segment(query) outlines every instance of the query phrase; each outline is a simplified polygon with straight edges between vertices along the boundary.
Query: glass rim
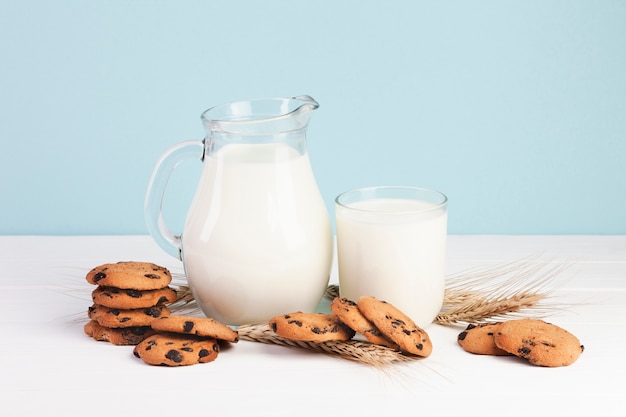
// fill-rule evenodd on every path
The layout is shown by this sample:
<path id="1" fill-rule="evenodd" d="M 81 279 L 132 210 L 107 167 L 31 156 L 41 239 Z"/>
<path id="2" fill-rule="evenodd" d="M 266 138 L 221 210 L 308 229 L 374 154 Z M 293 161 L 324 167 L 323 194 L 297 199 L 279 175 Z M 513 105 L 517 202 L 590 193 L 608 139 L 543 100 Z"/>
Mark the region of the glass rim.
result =
<path id="1" fill-rule="evenodd" d="M 356 188 L 345 191 L 339 194 L 334 201 L 339 206 L 351 210 L 366 213 L 403 214 L 408 214 L 425 213 L 438 210 L 447 206 L 448 198 L 444 193 L 433 189 L 423 187 L 411 186 L 384 186 L 373 186 Z M 423 193 L 427 193 L 441 197 L 441 202 L 435 202 L 433 206 L 426 209 L 401 210 L 381 212 L 381 211 L 374 209 L 360 208 L 354 207 L 347 203 L 341 201 L 342 199 L 351 194 L 360 193 L 372 193 L 372 198 L 363 198 L 359 201 L 364 201 L 378 198 L 375 194 L 377 190 L 398 190 L 411 191 Z M 426 199 L 418 198 L 410 198 L 417 201 L 423 201 Z M 389 197 L 398 199 L 402 197 Z"/>

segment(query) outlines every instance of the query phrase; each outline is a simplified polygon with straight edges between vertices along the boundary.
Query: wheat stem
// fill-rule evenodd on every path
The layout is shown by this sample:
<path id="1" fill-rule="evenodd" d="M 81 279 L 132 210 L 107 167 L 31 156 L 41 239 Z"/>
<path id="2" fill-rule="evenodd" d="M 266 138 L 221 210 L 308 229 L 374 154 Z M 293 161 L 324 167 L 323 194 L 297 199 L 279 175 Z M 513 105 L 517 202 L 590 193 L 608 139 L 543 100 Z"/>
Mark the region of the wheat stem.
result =
<path id="1" fill-rule="evenodd" d="M 268 324 L 258 324 L 238 326 L 239 339 L 255 342 L 291 347 L 324 353 L 365 364 L 380 367 L 396 362 L 405 362 L 419 359 L 419 357 L 407 355 L 386 347 L 356 340 L 342 341 L 314 342 L 301 341 L 284 338 L 276 335 L 271 329 Z"/>

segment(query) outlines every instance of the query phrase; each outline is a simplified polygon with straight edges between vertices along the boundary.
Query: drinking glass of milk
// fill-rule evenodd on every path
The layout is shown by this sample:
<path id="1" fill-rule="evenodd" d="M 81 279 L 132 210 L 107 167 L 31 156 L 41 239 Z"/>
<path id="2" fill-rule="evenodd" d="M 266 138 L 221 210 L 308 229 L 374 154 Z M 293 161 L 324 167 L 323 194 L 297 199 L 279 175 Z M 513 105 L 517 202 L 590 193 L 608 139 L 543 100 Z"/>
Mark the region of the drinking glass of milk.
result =
<path id="1" fill-rule="evenodd" d="M 445 287 L 445 264 L 447 229 L 447 197 L 438 191 L 408 186 L 382 186 L 356 189 L 342 193 L 336 198 L 335 204 L 339 283 L 340 296 L 356 301 L 362 296 L 372 296 L 391 303 L 404 312 L 422 327 L 432 323 L 442 307 Z"/>
<path id="2" fill-rule="evenodd" d="M 230 325 L 264 322 L 274 316 L 295 311 L 314 312 L 328 285 L 333 253 L 333 239 L 328 213 L 314 177 L 307 150 L 306 132 L 312 112 L 320 105 L 310 96 L 289 97 L 241 101 L 215 106 L 200 116 L 206 131 L 205 140 L 182 142 L 168 149 L 155 166 L 146 196 L 145 213 L 147 227 L 154 240 L 168 253 L 182 260 L 187 281 L 195 300 L 205 315 Z M 176 165 L 186 158 L 196 158 L 204 164 L 198 187 L 188 212 L 182 235 L 171 233 L 162 216 L 161 207 L 168 178 Z"/>

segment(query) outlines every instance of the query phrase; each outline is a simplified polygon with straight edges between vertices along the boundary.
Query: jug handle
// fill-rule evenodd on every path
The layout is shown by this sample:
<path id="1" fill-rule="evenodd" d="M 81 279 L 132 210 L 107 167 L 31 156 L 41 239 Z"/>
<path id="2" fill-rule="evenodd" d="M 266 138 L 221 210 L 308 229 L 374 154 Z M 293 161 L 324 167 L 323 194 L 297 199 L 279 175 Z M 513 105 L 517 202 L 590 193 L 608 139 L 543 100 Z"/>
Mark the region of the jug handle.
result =
<path id="1" fill-rule="evenodd" d="M 181 142 L 167 149 L 161 156 L 155 165 L 148 186 L 144 203 L 144 214 L 147 228 L 150 235 L 163 250 L 172 256 L 182 260 L 182 241 L 180 235 L 175 235 L 167 225 L 163 217 L 162 210 L 163 200 L 168 182 L 172 173 L 178 164 L 184 160 L 194 157 L 203 158 L 204 143 L 200 140 L 190 140 Z"/>

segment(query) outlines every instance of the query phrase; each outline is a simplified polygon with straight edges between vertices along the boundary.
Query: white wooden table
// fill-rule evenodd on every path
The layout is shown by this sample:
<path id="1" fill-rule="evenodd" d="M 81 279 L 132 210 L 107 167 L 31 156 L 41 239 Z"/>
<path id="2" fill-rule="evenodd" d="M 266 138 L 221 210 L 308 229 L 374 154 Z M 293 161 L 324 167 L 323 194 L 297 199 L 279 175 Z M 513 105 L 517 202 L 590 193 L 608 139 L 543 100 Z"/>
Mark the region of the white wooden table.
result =
<path id="1" fill-rule="evenodd" d="M 215 362 L 195 366 L 171 368 L 149 366 L 133 356 L 131 347 L 93 341 L 82 332 L 93 287 L 83 279 L 88 270 L 99 264 L 130 259 L 159 263 L 176 273 L 182 273 L 182 264 L 161 251 L 148 236 L 90 236 L 86 237 L 0 236 L 0 405 L 3 416 L 37 416 L 54 413 L 66 416 L 196 415 L 211 416 L 357 416 L 371 415 L 390 416 L 402 412 L 412 416 L 493 415 L 604 415 L 601 410 L 612 410 L 610 415 L 623 415 L 626 392 L 626 236 L 449 236 L 448 273 L 452 274 L 478 267 L 494 266 L 539 253 L 558 262 L 574 262 L 558 278 L 561 285 L 553 294 L 552 303 L 566 306 L 545 318 L 577 335 L 586 348 L 574 365 L 558 368 L 535 367 L 515 358 L 478 356 L 465 353 L 455 341 L 461 327 L 446 327 L 434 324 L 427 328 L 435 348 L 429 358 L 381 370 L 343 359 L 279 346 L 243 341 L 222 352 Z M 334 269 L 331 282 L 338 281 Z"/>

